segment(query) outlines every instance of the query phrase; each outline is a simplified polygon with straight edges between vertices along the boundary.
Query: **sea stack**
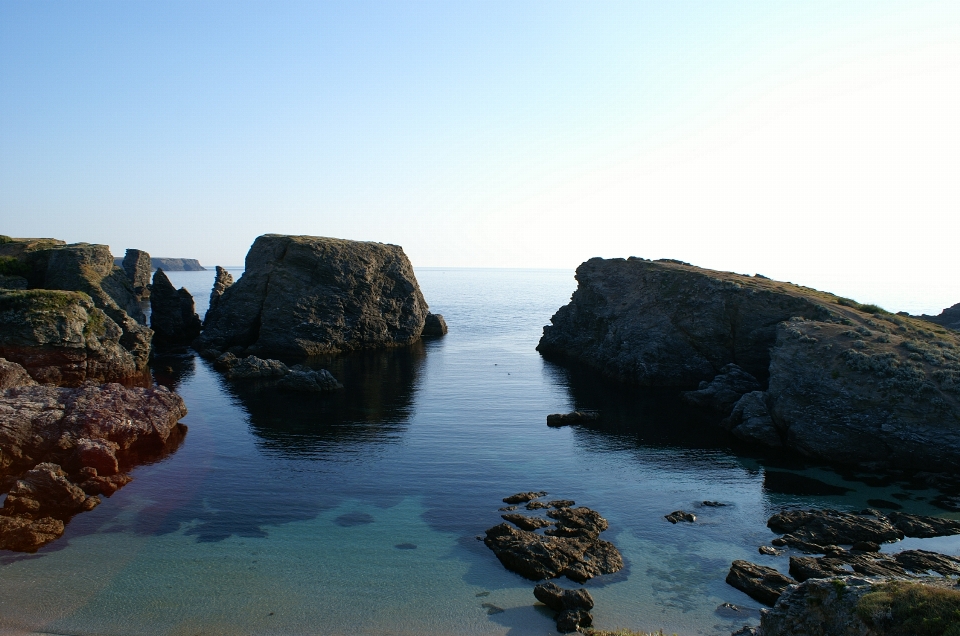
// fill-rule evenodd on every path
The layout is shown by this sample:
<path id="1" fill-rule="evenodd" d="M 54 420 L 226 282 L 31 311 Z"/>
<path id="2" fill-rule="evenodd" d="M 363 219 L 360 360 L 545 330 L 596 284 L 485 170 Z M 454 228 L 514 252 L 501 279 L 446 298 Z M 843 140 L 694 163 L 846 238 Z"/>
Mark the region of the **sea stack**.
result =
<path id="1" fill-rule="evenodd" d="M 332 238 L 267 234 L 257 238 L 246 257 L 244 274 L 237 282 L 226 288 L 216 305 L 207 315 L 203 332 L 193 345 L 199 350 L 242 347 L 244 355 L 301 357 L 355 350 L 409 345 L 421 338 L 428 309 L 407 257 L 400 246 L 370 242 L 359 242 Z"/>
<path id="2" fill-rule="evenodd" d="M 122 262 L 122 268 L 133 285 L 133 291 L 139 301 L 148 300 L 150 293 L 151 257 L 147 252 L 135 249 L 127 249 L 125 256 Z"/>
<path id="3" fill-rule="evenodd" d="M 151 308 L 151 326 L 154 331 L 154 347 L 161 351 L 186 346 L 200 334 L 201 322 L 195 311 L 193 296 L 184 288 L 176 290 L 162 269 L 158 269 L 154 274 L 150 300 Z"/>

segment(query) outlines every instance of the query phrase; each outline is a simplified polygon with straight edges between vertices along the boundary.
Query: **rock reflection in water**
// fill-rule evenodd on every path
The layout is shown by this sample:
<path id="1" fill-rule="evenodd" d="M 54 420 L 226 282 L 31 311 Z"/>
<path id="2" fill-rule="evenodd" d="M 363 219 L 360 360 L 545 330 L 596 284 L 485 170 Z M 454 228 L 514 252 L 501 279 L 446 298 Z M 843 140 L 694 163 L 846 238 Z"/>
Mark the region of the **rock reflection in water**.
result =
<path id="1" fill-rule="evenodd" d="M 620 384 L 599 376 L 596 371 L 574 365 L 562 366 L 545 361 L 545 372 L 549 374 L 553 382 L 567 387 L 575 410 L 600 412 L 600 420 L 577 425 L 578 437 L 611 448 L 628 448 L 636 446 L 660 446 L 695 449 L 730 448 L 732 439 L 718 424 L 720 418 L 696 408 L 681 400 L 679 390 L 654 387 L 636 387 Z"/>
<path id="2" fill-rule="evenodd" d="M 408 347 L 353 353 L 330 358 L 311 359 L 306 362 L 311 368 L 326 368 L 344 385 L 344 389 L 324 394 L 291 392 L 278 389 L 275 381 L 224 381 L 227 389 L 250 416 L 250 428 L 258 438 L 262 449 L 279 453 L 289 457 L 309 457 L 342 449 L 344 444 L 387 443 L 395 440 L 405 431 L 412 407 L 425 352 L 423 344 L 417 343 Z"/>

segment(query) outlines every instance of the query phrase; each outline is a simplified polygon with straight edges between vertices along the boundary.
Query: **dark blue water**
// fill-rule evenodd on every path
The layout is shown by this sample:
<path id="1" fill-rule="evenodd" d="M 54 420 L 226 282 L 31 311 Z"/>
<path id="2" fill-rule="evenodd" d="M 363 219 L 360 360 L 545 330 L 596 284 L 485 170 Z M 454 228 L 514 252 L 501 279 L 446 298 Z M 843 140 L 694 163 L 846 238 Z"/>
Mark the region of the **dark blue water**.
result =
<path id="1" fill-rule="evenodd" d="M 339 394 L 322 396 L 281 394 L 268 384 L 227 382 L 205 361 L 193 357 L 158 360 L 155 371 L 157 381 L 177 388 L 189 407 L 189 432 L 179 451 L 157 463 L 135 469 L 133 482 L 93 511 L 74 518 L 62 540 L 31 556 L 0 553 L 0 630 L 71 634 L 554 634 L 550 611 L 534 606 L 531 583 L 505 570 L 476 536 L 498 522 L 502 497 L 523 490 L 542 490 L 600 511 L 611 523 L 605 536 L 624 553 L 626 570 L 587 583 L 596 601 L 595 620 L 599 628 L 661 629 L 682 634 L 725 634 L 746 623 L 757 623 L 756 603 L 723 582 L 732 559 L 744 558 L 786 569 L 787 558 L 758 555 L 757 547 L 772 540 L 765 518 L 783 506 L 803 505 L 858 509 L 877 498 L 900 503 L 907 511 L 951 516 L 928 503 L 934 493 L 881 482 L 869 486 L 822 467 L 778 464 L 731 445 L 714 422 L 688 410 L 671 393 L 628 391 L 592 376 L 547 363 L 534 351 L 543 326 L 576 288 L 571 271 L 432 269 L 417 274 L 432 311 L 445 315 L 451 333 L 407 349 L 318 360 L 346 386 Z M 849 489 L 845 494 L 812 496 L 779 493 L 775 473 L 806 476 Z M 558 429 L 547 428 L 545 415 L 575 408 L 600 409 L 602 423 Z M 202 313 L 213 272 L 181 272 L 169 276 L 195 293 Z M 662 516 L 681 507 L 698 515 L 696 524 L 671 526 Z M 723 601 L 749 607 L 746 618 L 716 612 Z M 960 539 L 940 539 L 934 549 L 960 554 Z M 717 509 L 698 505 L 704 499 L 729 504 Z"/>

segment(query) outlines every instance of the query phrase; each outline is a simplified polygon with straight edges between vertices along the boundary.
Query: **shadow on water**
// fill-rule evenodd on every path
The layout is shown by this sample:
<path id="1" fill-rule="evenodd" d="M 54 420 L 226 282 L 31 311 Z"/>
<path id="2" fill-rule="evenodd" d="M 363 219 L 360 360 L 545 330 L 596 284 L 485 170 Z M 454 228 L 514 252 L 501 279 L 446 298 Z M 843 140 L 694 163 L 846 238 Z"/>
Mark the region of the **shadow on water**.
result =
<path id="1" fill-rule="evenodd" d="M 562 366 L 544 360 L 544 371 L 556 385 L 567 387 L 575 410 L 600 412 L 599 421 L 579 424 L 576 429 L 581 443 L 598 445 L 605 450 L 620 449 L 642 446 L 656 446 L 691 449 L 730 449 L 732 437 L 718 425 L 719 417 L 683 402 L 679 389 L 628 386 L 600 376 L 595 370 L 575 365 Z"/>
<path id="2" fill-rule="evenodd" d="M 405 430 L 411 413 L 425 352 L 423 344 L 418 343 L 409 347 L 353 353 L 335 357 L 309 359 L 305 365 L 329 370 L 344 386 L 343 390 L 321 394 L 288 392 L 277 389 L 275 381 L 224 381 L 225 388 L 249 415 L 250 428 L 262 450 L 288 457 L 309 458 L 343 450 L 349 446 L 396 442 Z"/>

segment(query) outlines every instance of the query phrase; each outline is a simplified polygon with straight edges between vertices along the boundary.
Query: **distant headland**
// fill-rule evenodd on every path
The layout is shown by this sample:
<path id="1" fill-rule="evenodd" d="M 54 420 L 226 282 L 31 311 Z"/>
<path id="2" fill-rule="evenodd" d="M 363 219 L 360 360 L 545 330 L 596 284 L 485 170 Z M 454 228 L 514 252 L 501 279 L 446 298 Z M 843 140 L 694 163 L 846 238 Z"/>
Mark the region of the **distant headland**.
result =
<path id="1" fill-rule="evenodd" d="M 208 268 L 203 267 L 197 259 L 162 257 L 151 257 L 151 272 L 161 268 L 167 271 L 204 271 Z M 114 260 L 116 265 L 122 267 L 123 261 L 123 257 L 116 257 Z"/>

